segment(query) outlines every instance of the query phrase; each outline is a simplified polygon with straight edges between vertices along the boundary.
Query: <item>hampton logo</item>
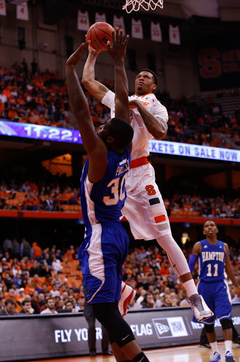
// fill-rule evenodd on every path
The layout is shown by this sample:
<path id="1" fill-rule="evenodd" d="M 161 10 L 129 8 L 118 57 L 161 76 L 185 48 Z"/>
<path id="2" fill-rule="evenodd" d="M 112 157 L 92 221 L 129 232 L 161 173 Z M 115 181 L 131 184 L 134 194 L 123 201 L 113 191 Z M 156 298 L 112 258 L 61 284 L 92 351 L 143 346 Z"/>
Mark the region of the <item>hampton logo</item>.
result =
<path id="1" fill-rule="evenodd" d="M 187 331 L 182 317 L 172 317 L 170 318 L 160 318 L 152 319 L 155 330 L 158 338 L 164 338 L 179 337 L 188 336 L 188 332 Z"/>

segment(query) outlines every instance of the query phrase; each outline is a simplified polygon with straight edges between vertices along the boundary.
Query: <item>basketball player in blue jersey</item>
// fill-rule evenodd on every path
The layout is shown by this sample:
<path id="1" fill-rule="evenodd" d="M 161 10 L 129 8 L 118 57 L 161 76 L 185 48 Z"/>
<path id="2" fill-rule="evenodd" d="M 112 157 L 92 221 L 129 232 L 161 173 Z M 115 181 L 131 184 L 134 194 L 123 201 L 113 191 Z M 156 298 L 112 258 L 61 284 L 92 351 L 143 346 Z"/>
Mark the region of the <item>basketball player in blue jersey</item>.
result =
<path id="1" fill-rule="evenodd" d="M 225 357 L 225 362 L 231 362 L 235 361 L 232 351 L 232 336 L 231 313 L 232 310 L 231 299 L 228 286 L 225 280 L 225 272 L 235 287 L 238 294 L 240 294 L 240 289 L 233 272 L 229 258 L 229 249 L 227 244 L 217 239 L 218 230 L 215 222 L 209 220 L 204 223 L 203 230 L 206 239 L 200 241 L 195 244 L 194 245 L 189 261 L 189 267 L 192 273 L 198 260 L 199 266 L 199 278 L 198 291 L 204 298 L 209 308 L 214 312 L 215 315 L 204 321 L 206 331 L 209 342 L 213 352 L 213 355 L 210 362 L 214 362 L 221 361 L 221 357 L 218 348 L 216 338 L 216 333 L 214 329 L 214 322 L 216 317 L 219 319 L 222 326 L 222 332 L 226 350 Z"/>
<path id="2" fill-rule="evenodd" d="M 139 239 L 151 240 L 156 239 L 159 245 L 165 250 L 174 269 L 187 292 L 190 304 L 196 317 L 200 321 L 209 318 L 213 314 L 197 291 L 196 287 L 189 269 L 187 261 L 181 249 L 173 238 L 167 212 L 159 189 L 155 179 L 155 172 L 153 166 L 148 162 L 149 150 L 149 141 L 154 138 L 160 140 L 164 138 L 167 132 L 168 126 L 168 116 L 167 109 L 161 104 L 153 93 L 157 86 L 157 77 L 155 73 L 148 69 L 143 69 L 137 76 L 135 80 L 135 94 L 128 98 L 130 107 L 129 116 L 129 121 L 134 130 L 134 135 L 132 143 L 130 170 L 126 179 L 127 199 L 122 212 L 128 221 L 134 238 Z M 82 82 L 85 88 L 97 99 L 111 110 L 111 117 L 115 117 L 115 94 L 104 85 L 95 79 L 95 66 L 98 54 L 90 45 L 89 52 L 87 60 L 84 67 Z M 123 317 L 127 311 L 127 304 L 134 298 L 135 292 L 130 286 L 123 283 L 122 288 L 122 297 L 119 304 L 119 308 Z"/>
<path id="3" fill-rule="evenodd" d="M 141 362 L 149 361 L 137 343 L 130 327 L 121 316 L 118 307 L 118 302 L 121 295 L 122 267 L 128 252 L 129 238 L 120 221 L 122 207 L 126 198 L 125 179 L 130 163 L 130 151 L 127 147 L 131 142 L 133 135 L 133 128 L 125 121 L 128 117 L 128 84 L 124 66 L 124 60 L 128 38 L 123 41 L 122 31 L 116 30 L 116 40 L 112 35 L 112 46 L 108 42 L 108 51 L 114 62 L 115 76 L 115 91 L 116 117 L 109 120 L 102 126 L 96 135 L 92 120 L 90 116 L 89 107 L 75 71 L 75 67 L 79 62 L 88 47 L 88 42 L 82 44 L 75 53 L 71 55 L 66 64 L 66 72 L 69 97 L 72 109 L 77 121 L 83 144 L 87 152 L 88 156 L 82 173 L 80 190 L 81 194 L 81 203 L 85 227 L 85 238 L 79 249 L 79 260 L 81 264 L 84 284 L 87 290 L 87 301 L 92 305 L 96 318 L 107 329 L 112 350 L 118 362 L 128 361 Z"/>

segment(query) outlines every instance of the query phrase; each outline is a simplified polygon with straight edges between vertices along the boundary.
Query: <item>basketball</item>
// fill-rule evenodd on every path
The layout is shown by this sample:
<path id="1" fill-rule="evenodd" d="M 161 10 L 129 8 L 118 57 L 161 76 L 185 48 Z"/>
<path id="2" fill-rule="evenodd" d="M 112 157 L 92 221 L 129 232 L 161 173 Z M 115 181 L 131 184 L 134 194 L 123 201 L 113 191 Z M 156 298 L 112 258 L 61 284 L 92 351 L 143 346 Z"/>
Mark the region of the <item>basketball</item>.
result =
<path id="1" fill-rule="evenodd" d="M 112 42 L 112 32 L 115 31 L 113 27 L 109 24 L 105 22 L 95 22 L 89 29 L 87 33 L 86 40 L 90 40 L 91 42 L 91 46 L 96 50 L 101 52 L 107 50 L 107 43 L 109 40 L 111 44 Z"/>

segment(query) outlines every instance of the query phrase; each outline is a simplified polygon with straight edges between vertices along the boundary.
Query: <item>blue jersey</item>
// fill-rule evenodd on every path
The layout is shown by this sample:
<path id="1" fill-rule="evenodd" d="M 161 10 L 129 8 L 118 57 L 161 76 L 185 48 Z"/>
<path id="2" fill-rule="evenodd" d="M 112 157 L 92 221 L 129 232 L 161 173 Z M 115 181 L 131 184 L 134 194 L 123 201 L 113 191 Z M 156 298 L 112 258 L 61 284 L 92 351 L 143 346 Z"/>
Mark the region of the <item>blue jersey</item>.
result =
<path id="1" fill-rule="evenodd" d="M 120 218 L 122 215 L 121 211 L 124 205 L 126 197 L 125 180 L 130 164 L 130 152 L 128 148 L 125 148 L 122 154 L 119 155 L 114 152 L 109 151 L 107 156 L 108 164 L 104 177 L 98 183 L 91 183 L 88 178 L 88 174 L 89 160 L 86 161 L 82 174 L 80 188 L 81 205 L 83 217 L 86 229 L 86 233 L 91 232 L 92 225 L 109 221 L 120 222 Z"/>
<path id="2" fill-rule="evenodd" d="M 199 258 L 199 277 L 200 281 L 207 283 L 213 283 L 223 281 L 225 278 L 224 272 L 225 270 L 225 255 L 224 242 L 217 240 L 217 243 L 215 245 L 209 244 L 205 238 L 204 240 L 200 241 L 201 245 L 201 252 Z"/>

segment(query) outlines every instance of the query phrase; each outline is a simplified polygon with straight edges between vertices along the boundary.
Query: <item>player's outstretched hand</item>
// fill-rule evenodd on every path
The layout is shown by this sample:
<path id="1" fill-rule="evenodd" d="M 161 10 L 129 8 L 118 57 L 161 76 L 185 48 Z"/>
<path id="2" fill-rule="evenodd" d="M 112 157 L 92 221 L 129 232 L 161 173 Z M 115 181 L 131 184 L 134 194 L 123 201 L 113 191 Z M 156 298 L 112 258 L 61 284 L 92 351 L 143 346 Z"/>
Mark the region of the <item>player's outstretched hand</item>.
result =
<path id="1" fill-rule="evenodd" d="M 116 28 L 116 32 L 114 33 L 113 31 L 112 36 L 112 45 L 108 40 L 107 46 L 109 55 L 114 59 L 112 60 L 118 59 L 122 59 L 125 57 L 126 53 L 126 49 L 129 38 L 129 35 L 126 36 L 125 40 L 123 40 L 123 30 L 118 28 Z"/>
<path id="2" fill-rule="evenodd" d="M 68 58 L 66 62 L 66 66 L 74 66 L 78 64 L 82 58 L 82 57 L 87 49 L 88 47 L 88 41 L 86 42 L 81 44 L 79 48 Z"/>

